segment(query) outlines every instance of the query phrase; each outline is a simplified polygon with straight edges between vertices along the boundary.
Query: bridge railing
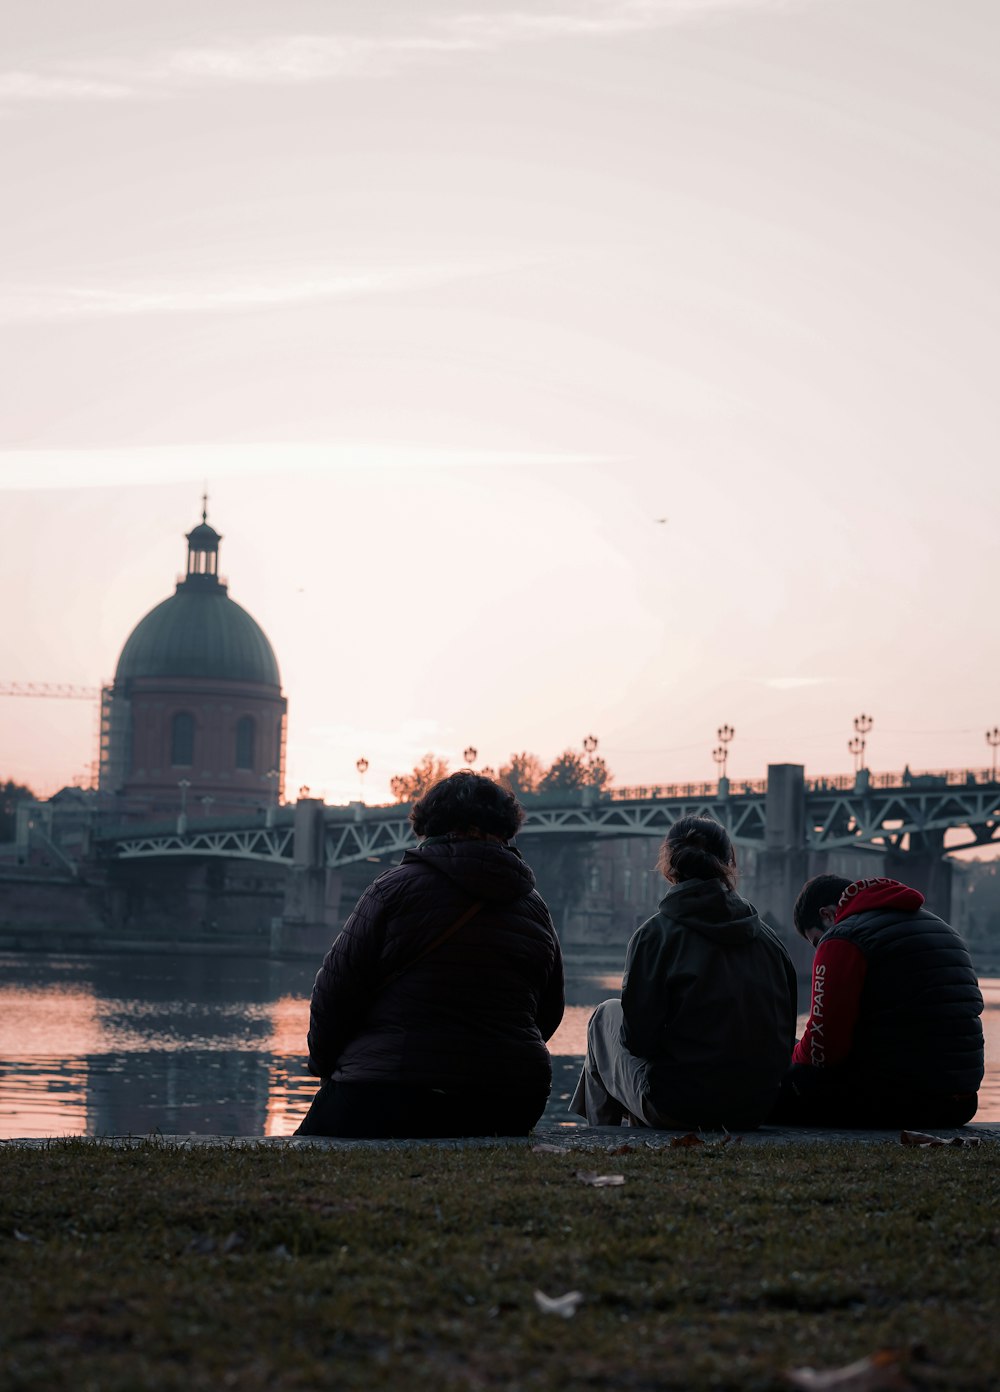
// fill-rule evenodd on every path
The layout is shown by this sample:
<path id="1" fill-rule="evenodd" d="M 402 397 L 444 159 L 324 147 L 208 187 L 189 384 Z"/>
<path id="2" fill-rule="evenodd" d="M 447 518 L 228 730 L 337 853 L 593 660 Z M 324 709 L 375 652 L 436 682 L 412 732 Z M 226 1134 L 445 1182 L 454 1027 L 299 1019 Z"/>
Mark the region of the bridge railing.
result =
<path id="1" fill-rule="evenodd" d="M 665 784 L 615 787 L 604 790 L 603 796 L 615 801 L 656 801 L 701 798 L 714 800 L 720 796 L 718 781 Z M 767 791 L 767 778 L 746 780 L 729 780 L 729 797 L 744 794 L 761 794 Z"/>
<path id="2" fill-rule="evenodd" d="M 967 787 L 996 786 L 997 780 L 991 769 L 937 770 L 913 770 L 905 769 L 901 772 L 868 773 L 868 787 L 875 789 L 932 789 L 946 787 Z M 856 786 L 856 775 L 838 775 L 830 777 L 807 778 L 805 785 L 808 792 L 852 792 Z"/>
<path id="3" fill-rule="evenodd" d="M 868 787 L 875 789 L 904 788 L 966 787 L 995 785 L 997 780 L 991 769 L 904 770 L 899 772 L 868 773 Z M 611 787 L 602 791 L 601 797 L 616 801 L 689 799 L 693 798 L 716 799 L 721 796 L 718 781 Z M 857 779 L 854 773 L 806 778 L 805 791 L 812 793 L 856 791 Z M 728 797 L 766 794 L 767 778 L 741 780 L 731 779 L 728 786 Z"/>

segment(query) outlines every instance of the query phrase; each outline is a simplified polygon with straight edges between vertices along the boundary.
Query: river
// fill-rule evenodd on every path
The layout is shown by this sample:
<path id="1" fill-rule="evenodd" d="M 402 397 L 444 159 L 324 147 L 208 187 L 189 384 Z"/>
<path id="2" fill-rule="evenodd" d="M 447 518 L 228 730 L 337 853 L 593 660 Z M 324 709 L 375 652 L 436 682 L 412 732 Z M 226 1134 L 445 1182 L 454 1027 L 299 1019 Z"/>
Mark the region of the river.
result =
<path id="1" fill-rule="evenodd" d="M 178 1134 L 286 1135 L 292 1133 L 307 1108 L 316 1083 L 305 1071 L 304 1047 L 314 963 L 203 955 L 107 955 L 83 957 L 0 955 L 0 1138 L 162 1133 Z M 567 961 L 567 1012 L 553 1041 L 554 1085 L 545 1120 L 549 1125 L 575 1125 L 565 1108 L 579 1072 L 589 1015 L 595 1003 L 618 991 L 621 965 L 614 958 Z M 1000 1122 L 1000 978 L 984 979 L 987 1068 L 977 1121 Z"/>

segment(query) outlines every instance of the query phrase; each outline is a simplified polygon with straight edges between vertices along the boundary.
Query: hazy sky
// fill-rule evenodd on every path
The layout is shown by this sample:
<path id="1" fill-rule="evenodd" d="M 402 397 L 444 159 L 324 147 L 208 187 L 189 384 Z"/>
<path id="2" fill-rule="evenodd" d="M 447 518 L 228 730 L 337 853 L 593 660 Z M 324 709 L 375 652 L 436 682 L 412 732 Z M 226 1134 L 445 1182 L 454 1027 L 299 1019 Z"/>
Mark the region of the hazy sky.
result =
<path id="1" fill-rule="evenodd" d="M 274 644 L 290 706 L 289 789 L 305 783 L 336 801 L 357 795 L 356 757 L 369 757 L 368 797 L 431 747 L 455 761 L 470 741 L 491 765 L 522 748 L 549 759 L 593 731 L 619 783 L 712 776 L 716 727 L 734 724 L 730 773 L 760 776 L 769 761 L 803 761 L 811 773 L 848 771 L 852 717 L 870 711 L 872 768 L 987 765 L 984 731 L 1000 721 L 995 629 L 1000 215 L 1000 9 L 994 0 L 561 0 L 522 6 L 413 0 L 222 0 L 151 7 L 130 0 L 17 0 L 0 18 L 0 337 L 0 550 L 3 584 L 0 681 L 108 681 L 130 628 L 173 587 L 206 478 L 232 596 L 258 618 Z M 49 793 L 85 770 L 96 752 L 96 704 L 0 698 L 0 772 Z"/>

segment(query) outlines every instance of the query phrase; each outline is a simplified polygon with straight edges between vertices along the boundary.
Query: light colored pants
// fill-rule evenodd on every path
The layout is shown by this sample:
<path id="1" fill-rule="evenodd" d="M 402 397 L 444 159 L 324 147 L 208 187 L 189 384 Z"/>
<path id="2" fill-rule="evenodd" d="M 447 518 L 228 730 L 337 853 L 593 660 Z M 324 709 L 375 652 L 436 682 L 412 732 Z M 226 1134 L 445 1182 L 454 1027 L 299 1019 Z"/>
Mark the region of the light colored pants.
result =
<path id="1" fill-rule="evenodd" d="M 588 1049 L 582 1073 L 569 1108 L 570 1112 L 585 1117 L 590 1125 L 618 1125 L 625 1124 L 665 1129 L 676 1127 L 677 1123 L 657 1112 L 648 1095 L 648 1062 L 630 1053 L 621 1042 L 623 1015 L 620 1000 L 610 999 L 596 1007 L 588 1025 Z"/>

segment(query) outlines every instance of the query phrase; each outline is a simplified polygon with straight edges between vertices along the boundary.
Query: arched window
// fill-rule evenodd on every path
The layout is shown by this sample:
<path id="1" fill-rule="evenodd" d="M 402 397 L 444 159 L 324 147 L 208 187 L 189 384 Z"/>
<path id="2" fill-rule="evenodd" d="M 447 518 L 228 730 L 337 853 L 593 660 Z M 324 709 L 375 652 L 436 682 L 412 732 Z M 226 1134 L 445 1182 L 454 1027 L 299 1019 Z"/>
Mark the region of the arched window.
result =
<path id="1" fill-rule="evenodd" d="M 252 770 L 254 766 L 255 744 L 255 723 L 252 717 L 243 715 L 238 722 L 236 728 L 236 769 Z"/>
<path id="2" fill-rule="evenodd" d="M 171 765 L 176 766 L 191 766 L 194 761 L 194 741 L 195 725 L 194 718 L 189 712 L 178 712 L 173 715 L 171 726 Z"/>

